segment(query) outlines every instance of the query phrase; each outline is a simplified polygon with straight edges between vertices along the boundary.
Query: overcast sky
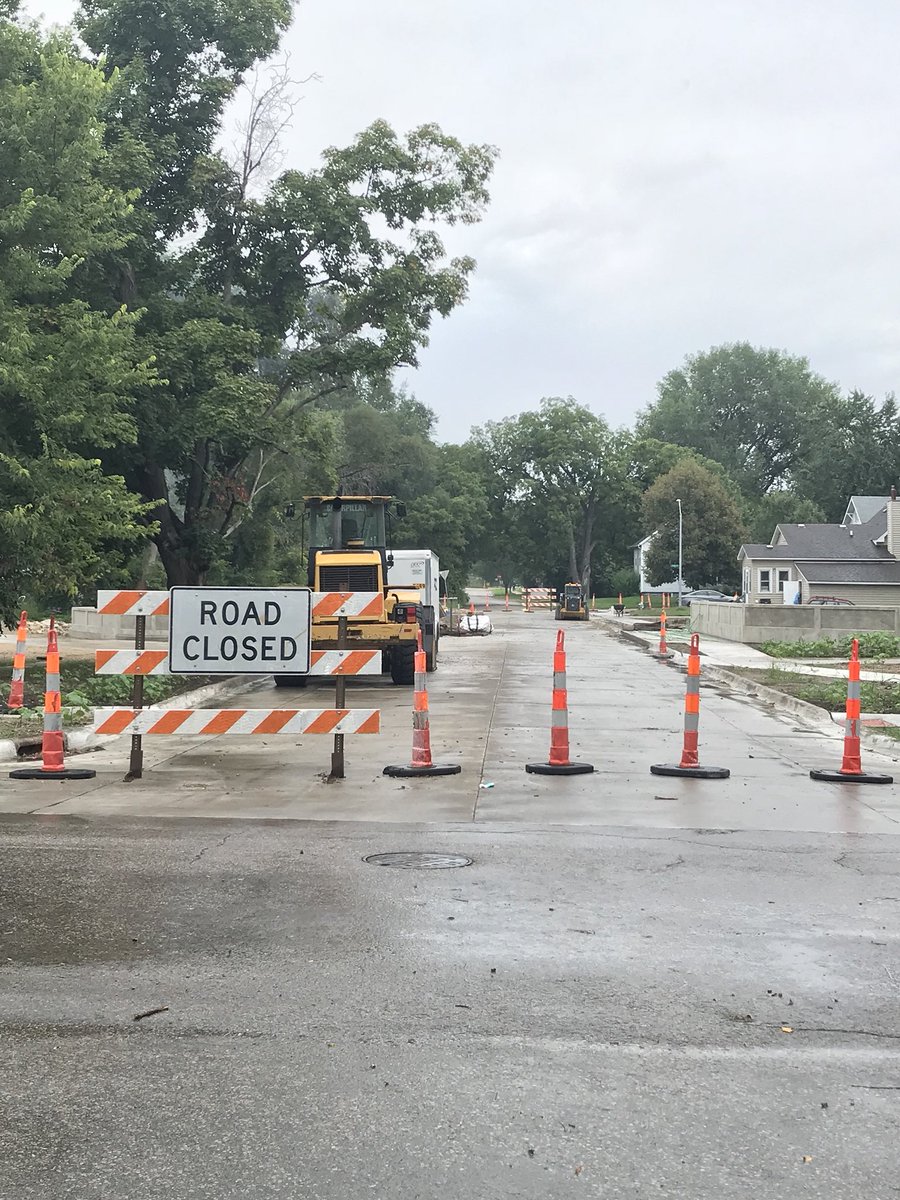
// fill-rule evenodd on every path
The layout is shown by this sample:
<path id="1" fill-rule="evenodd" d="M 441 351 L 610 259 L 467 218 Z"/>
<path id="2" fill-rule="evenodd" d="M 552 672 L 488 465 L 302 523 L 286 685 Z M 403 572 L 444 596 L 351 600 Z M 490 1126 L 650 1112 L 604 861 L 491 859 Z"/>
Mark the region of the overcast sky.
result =
<path id="1" fill-rule="evenodd" d="M 286 42 L 295 76 L 317 73 L 322 81 L 307 84 L 286 148 L 289 166 L 312 166 L 323 146 L 346 143 L 373 119 L 384 118 L 401 130 L 432 120 L 465 141 L 494 143 L 501 151 L 484 223 L 452 232 L 447 245 L 479 260 L 468 303 L 436 326 L 410 382 L 418 397 L 438 411 L 442 439 L 462 440 L 471 425 L 533 407 L 543 395 L 573 394 L 617 425 L 630 423 L 664 373 L 692 353 L 725 341 L 744 340 L 805 355 L 826 378 L 882 396 L 900 385 L 898 226 L 900 222 L 900 3 L 884 0 L 302 0 Z M 31 0 L 30 11 L 65 20 L 75 7 L 64 0 Z"/>

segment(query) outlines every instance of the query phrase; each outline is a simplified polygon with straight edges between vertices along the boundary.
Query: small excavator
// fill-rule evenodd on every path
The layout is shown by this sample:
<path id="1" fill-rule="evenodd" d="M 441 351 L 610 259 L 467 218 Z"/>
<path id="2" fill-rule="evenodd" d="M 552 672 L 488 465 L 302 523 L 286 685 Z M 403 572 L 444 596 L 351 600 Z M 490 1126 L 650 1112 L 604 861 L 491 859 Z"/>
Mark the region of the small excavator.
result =
<path id="1" fill-rule="evenodd" d="M 558 601 L 555 614 L 556 620 L 570 620 L 589 621 L 589 613 L 586 603 L 584 591 L 580 583 L 571 582 L 565 584 L 564 588 L 558 593 Z"/>

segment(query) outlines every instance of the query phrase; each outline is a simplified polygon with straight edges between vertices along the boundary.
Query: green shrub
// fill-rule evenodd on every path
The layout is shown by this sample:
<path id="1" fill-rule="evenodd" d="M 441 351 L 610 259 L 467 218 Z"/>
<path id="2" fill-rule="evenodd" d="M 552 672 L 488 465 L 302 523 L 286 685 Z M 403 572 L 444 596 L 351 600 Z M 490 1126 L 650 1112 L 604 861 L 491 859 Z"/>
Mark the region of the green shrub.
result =
<path id="1" fill-rule="evenodd" d="M 825 638 L 815 641 L 781 642 L 766 642 L 761 645 L 763 652 L 775 658 L 849 658 L 854 636 L 858 637 L 860 657 L 869 659 L 888 658 L 900 658 L 900 637 L 883 631 L 869 631 L 856 635 L 850 634 L 837 638 Z"/>

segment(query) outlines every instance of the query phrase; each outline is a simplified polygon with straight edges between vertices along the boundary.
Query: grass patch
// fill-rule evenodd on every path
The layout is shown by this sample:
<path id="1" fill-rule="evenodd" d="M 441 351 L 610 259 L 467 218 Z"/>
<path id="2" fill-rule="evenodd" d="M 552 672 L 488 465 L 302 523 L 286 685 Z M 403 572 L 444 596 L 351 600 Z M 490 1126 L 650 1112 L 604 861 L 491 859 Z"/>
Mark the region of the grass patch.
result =
<path id="1" fill-rule="evenodd" d="M 841 679 L 834 680 L 802 675 L 774 667 L 769 669 L 731 668 L 737 674 L 774 689 L 832 712 L 843 712 L 845 708 L 847 687 L 846 681 Z M 883 682 L 863 681 L 861 685 L 861 706 L 863 712 L 891 714 L 900 713 L 900 685 L 887 681 Z"/>
<path id="2" fill-rule="evenodd" d="M 900 658 L 900 637 L 883 631 L 870 631 L 857 634 L 848 634 L 839 638 L 825 638 L 814 641 L 778 642 L 764 642 L 760 647 L 763 652 L 775 658 L 849 658 L 854 636 L 859 640 L 859 653 L 861 658 Z"/>

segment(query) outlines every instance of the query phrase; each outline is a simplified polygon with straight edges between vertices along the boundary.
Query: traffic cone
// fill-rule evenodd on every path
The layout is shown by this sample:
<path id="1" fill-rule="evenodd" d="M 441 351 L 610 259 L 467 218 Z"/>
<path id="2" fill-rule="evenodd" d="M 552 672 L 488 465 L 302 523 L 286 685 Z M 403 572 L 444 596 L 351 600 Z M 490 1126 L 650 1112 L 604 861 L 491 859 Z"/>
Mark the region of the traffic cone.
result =
<path id="1" fill-rule="evenodd" d="M 652 597 L 652 593 L 647 593 L 647 604 L 648 608 L 653 609 Z"/>
<path id="2" fill-rule="evenodd" d="M 421 631 L 419 631 L 415 656 L 415 677 L 413 711 L 413 739 L 412 760 L 409 765 L 387 766 L 383 768 L 383 775 L 394 777 L 444 776 L 461 773 L 461 764 L 435 764 L 432 759 L 430 742 L 429 712 L 426 679 L 426 656 L 423 648 Z"/>
<path id="3" fill-rule="evenodd" d="M 684 715 L 683 753 L 679 765 L 651 765 L 650 774 L 664 776 L 683 776 L 702 779 L 726 779 L 731 775 L 727 768 L 703 767 L 699 764 L 698 749 L 700 698 L 700 668 L 699 635 L 694 634 L 691 638 L 687 669 Z"/>
<path id="4" fill-rule="evenodd" d="M 864 772 L 861 766 L 861 741 L 860 732 L 861 698 L 859 644 L 857 639 L 853 639 L 848 669 L 848 683 L 845 714 L 845 731 L 842 764 L 839 770 L 810 770 L 810 777 L 816 781 L 886 784 L 893 783 L 893 777 L 887 774 Z"/>
<path id="5" fill-rule="evenodd" d="M 667 619 L 665 610 L 662 610 L 660 616 L 660 634 L 658 651 L 654 653 L 654 657 L 661 660 L 667 660 L 673 657 L 672 652 L 668 650 L 666 637 L 667 627 Z"/>
<path id="6" fill-rule="evenodd" d="M 491 612 L 490 599 L 490 592 L 488 592 L 485 597 L 484 612 L 487 613 Z"/>
<path id="7" fill-rule="evenodd" d="M 42 751 L 42 767 L 19 768 L 10 772 L 9 778 L 19 780 L 74 780 L 95 778 L 96 770 L 84 768 L 66 768 L 64 762 L 64 738 L 62 726 L 59 649 L 55 620 L 51 616 L 46 657 L 46 673 Z"/>
<path id="8" fill-rule="evenodd" d="M 26 658 L 27 613 L 24 609 L 20 615 L 18 626 L 10 690 L 7 705 L 8 709 L 14 711 L 24 707 L 24 685 Z"/>
<path id="9" fill-rule="evenodd" d="M 505 599 L 504 612 L 510 612 L 510 600 L 509 589 L 506 589 L 505 595 Z"/>
<path id="10" fill-rule="evenodd" d="M 553 658 L 553 683 L 551 725 L 551 736 L 549 761 L 545 763 L 528 763 L 525 767 L 526 772 L 545 775 L 571 775 L 593 773 L 594 766 L 585 762 L 572 762 L 569 757 L 568 718 L 566 674 L 565 634 L 561 629 L 557 634 L 556 646 Z"/>
<path id="11" fill-rule="evenodd" d="M 618 604 L 621 608 L 623 605 L 623 596 L 621 592 L 618 595 Z"/>

